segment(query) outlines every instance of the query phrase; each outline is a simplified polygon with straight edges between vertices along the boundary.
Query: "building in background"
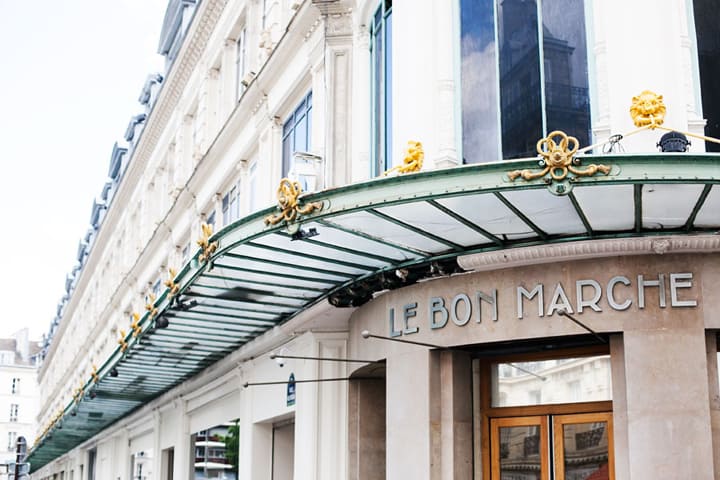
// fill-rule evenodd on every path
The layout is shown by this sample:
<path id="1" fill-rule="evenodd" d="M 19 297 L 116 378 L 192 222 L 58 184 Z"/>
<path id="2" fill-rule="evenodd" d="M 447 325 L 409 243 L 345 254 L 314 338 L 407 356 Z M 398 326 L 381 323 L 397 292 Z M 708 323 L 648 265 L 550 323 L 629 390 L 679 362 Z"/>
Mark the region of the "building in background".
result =
<path id="1" fill-rule="evenodd" d="M 30 448 L 37 433 L 37 418 L 39 411 L 39 390 L 37 380 L 40 346 L 39 342 L 29 340 L 29 330 L 25 328 L 15 333 L 12 338 L 0 339 L 0 438 L 2 442 L 0 450 L 0 464 L 14 463 L 16 458 L 16 442 L 18 437 L 24 436 Z"/>
<path id="2" fill-rule="evenodd" d="M 720 163 L 713 132 L 720 119 L 715 66 L 720 64 L 720 12 L 710 0 L 664 0 L 648 3 L 613 0 L 171 0 L 162 26 L 158 50 L 167 58 L 165 71 L 149 75 L 140 93 L 138 110 L 110 155 L 107 182 L 102 186 L 43 351 L 39 435 L 30 454 L 34 479 L 191 479 L 197 475 L 254 480 L 507 479 L 573 479 L 716 478 L 720 473 L 720 412 L 717 362 L 720 301 Z"/>

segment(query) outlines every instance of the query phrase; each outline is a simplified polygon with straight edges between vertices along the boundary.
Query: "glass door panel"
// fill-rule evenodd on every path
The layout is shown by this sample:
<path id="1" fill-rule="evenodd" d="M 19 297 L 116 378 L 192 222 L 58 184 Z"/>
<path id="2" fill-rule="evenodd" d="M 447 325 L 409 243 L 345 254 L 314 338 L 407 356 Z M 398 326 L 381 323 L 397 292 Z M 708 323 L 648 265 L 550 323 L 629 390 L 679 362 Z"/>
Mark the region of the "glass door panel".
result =
<path id="1" fill-rule="evenodd" d="M 492 478 L 502 480 L 549 480 L 548 435 L 548 416 L 543 416 L 526 417 L 500 418 L 491 420 L 491 458 Z"/>
<path id="2" fill-rule="evenodd" d="M 592 414 L 560 415 L 553 417 L 554 456 L 556 480 L 614 480 L 614 467 L 612 436 L 612 413 L 593 413 Z"/>

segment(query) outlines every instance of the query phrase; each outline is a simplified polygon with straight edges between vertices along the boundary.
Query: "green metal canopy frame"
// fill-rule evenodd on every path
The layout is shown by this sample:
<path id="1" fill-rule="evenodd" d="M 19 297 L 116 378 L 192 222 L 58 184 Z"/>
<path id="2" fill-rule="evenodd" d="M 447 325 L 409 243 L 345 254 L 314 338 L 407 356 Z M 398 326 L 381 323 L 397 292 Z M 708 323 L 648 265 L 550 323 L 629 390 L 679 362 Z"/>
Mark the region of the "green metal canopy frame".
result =
<path id="1" fill-rule="evenodd" d="M 75 447 L 149 401 L 191 377 L 251 340 L 325 299 L 337 307 L 361 305 L 377 291 L 404 286 L 425 277 L 451 274 L 458 271 L 457 256 L 526 246 L 595 239 L 676 234 L 681 235 L 720 231 L 720 155 L 713 154 L 591 155 L 575 159 L 579 164 L 602 163 L 609 173 L 553 179 L 550 174 L 528 180 L 507 176 L 513 170 L 538 170 L 538 159 L 479 164 L 377 179 L 302 196 L 295 207 L 303 211 L 290 221 L 265 222 L 278 211 L 270 207 L 233 223 L 206 240 L 206 246 L 172 279 L 171 284 L 150 306 L 101 367 L 76 392 L 75 399 L 59 412 L 34 444 L 29 456 L 33 472 Z M 314 202 L 317 208 L 301 209 Z"/>

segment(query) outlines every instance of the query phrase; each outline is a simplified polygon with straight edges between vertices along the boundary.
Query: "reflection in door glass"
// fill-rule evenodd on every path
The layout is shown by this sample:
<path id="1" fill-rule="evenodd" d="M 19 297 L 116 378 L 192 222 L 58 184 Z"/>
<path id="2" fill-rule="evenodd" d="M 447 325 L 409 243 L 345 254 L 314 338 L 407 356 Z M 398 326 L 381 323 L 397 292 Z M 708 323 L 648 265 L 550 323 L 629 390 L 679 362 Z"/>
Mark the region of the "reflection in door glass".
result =
<path id="1" fill-rule="evenodd" d="M 500 427 L 500 443 L 499 447 L 500 461 L 500 480 L 513 480 L 517 479 L 530 480 L 541 480 L 540 430 L 539 426 Z"/>
<path id="2" fill-rule="evenodd" d="M 608 430 L 606 422 L 593 422 L 589 423 L 563 424 L 564 446 L 564 460 L 565 480 L 609 480 L 609 469 Z"/>

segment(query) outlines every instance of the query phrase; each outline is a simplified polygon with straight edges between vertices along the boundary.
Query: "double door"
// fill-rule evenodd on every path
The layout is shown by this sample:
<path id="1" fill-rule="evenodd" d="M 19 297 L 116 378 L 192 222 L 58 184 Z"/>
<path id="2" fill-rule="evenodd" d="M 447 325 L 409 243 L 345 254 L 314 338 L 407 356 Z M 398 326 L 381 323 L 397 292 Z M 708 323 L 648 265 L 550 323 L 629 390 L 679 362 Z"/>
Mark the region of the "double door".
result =
<path id="1" fill-rule="evenodd" d="M 493 480 L 614 480 L 612 428 L 612 412 L 557 415 L 544 415 L 496 418 L 490 419 L 491 437 L 491 468 Z"/>

